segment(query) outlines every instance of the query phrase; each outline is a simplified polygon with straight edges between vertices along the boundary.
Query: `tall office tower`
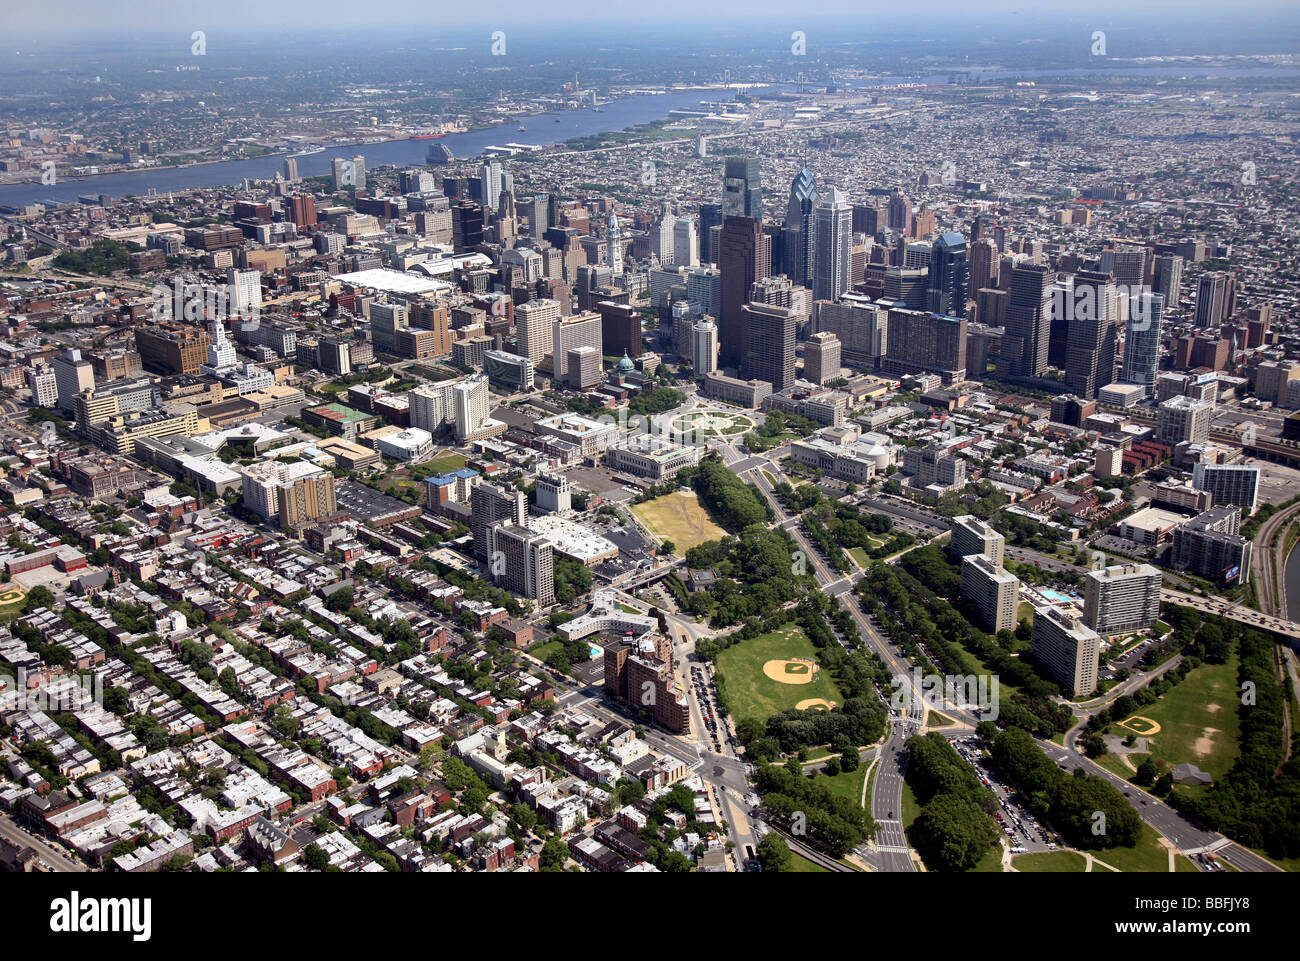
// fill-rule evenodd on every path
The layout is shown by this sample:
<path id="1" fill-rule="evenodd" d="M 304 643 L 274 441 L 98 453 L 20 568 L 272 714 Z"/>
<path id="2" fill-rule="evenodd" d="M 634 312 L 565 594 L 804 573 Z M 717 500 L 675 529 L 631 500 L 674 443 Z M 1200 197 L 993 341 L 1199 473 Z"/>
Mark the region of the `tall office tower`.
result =
<path id="1" fill-rule="evenodd" d="M 1046 265 L 1026 262 L 1017 264 L 1011 269 L 1011 287 L 1007 310 L 1006 329 L 1002 340 L 998 375 L 1005 377 L 1034 378 L 1043 376 L 1047 370 L 1052 304 L 1052 287 L 1056 274 Z"/>
<path id="2" fill-rule="evenodd" d="M 893 303 L 905 303 L 910 310 L 926 310 L 928 306 L 928 296 L 927 291 L 929 280 L 929 269 L 892 266 L 885 269 L 883 281 L 884 300 Z"/>
<path id="3" fill-rule="evenodd" d="M 600 380 L 602 356 L 597 348 L 587 345 L 580 345 L 570 348 L 567 352 L 564 378 L 567 386 L 576 390 L 586 390 L 597 386 Z"/>
<path id="4" fill-rule="evenodd" d="M 1116 353 L 1118 308 L 1116 284 L 1108 272 L 1081 271 L 1075 275 L 1072 302 L 1069 306 L 1069 337 L 1065 367 L 1067 389 L 1085 399 L 1095 398 L 1099 389 L 1113 383 Z"/>
<path id="5" fill-rule="evenodd" d="M 287 198 L 288 204 L 287 216 L 290 221 L 300 227 L 308 227 L 317 225 L 317 216 L 314 198 L 309 194 L 296 194 Z"/>
<path id="6" fill-rule="evenodd" d="M 1227 307 L 1229 292 L 1229 276 L 1224 272 L 1215 271 L 1203 274 L 1199 279 L 1195 307 L 1194 326 L 1198 328 L 1216 328 L 1221 326 L 1228 316 Z"/>
<path id="7" fill-rule="evenodd" d="M 451 399 L 454 412 L 456 439 L 462 441 L 471 438 L 482 429 L 488 420 L 490 403 L 488 378 L 486 374 L 478 372 L 461 381 L 454 383 L 451 388 Z"/>
<path id="8" fill-rule="evenodd" d="M 523 526 L 527 515 L 527 496 L 523 490 L 504 487 L 487 481 L 476 485 L 471 491 L 470 504 L 471 510 L 470 525 L 473 538 L 475 556 L 481 560 L 487 560 L 490 554 L 488 530 L 494 524 L 505 523 Z"/>
<path id="9" fill-rule="evenodd" d="M 741 321 L 746 332 L 746 337 L 741 376 L 770 383 L 774 393 L 794 385 L 795 351 L 797 317 L 793 309 L 767 304 L 747 304 L 741 307 Z"/>
<path id="10" fill-rule="evenodd" d="M 1121 381 L 1143 385 L 1148 398 L 1154 395 L 1158 372 L 1162 316 L 1166 300 L 1162 294 L 1145 292 L 1129 303 Z"/>
<path id="11" fill-rule="evenodd" d="M 888 210 L 888 225 L 891 229 L 904 233 L 908 232 L 911 228 L 911 201 L 899 191 L 895 190 L 890 196 Z"/>
<path id="12" fill-rule="evenodd" d="M 686 290 L 687 300 L 697 307 L 697 315 L 707 315 L 717 318 L 721 304 L 721 272 L 717 267 L 699 266 L 690 270 L 686 276 Z"/>
<path id="13" fill-rule="evenodd" d="M 471 202 L 459 202 L 450 208 L 452 219 L 452 239 L 454 252 L 463 253 L 472 250 L 483 242 L 484 215 L 482 206 Z"/>
<path id="14" fill-rule="evenodd" d="M 1055 607 L 1035 608 L 1031 649 L 1034 658 L 1046 674 L 1061 685 L 1068 696 L 1084 696 L 1096 690 L 1100 643 L 1100 636 L 1080 620 Z"/>
<path id="15" fill-rule="evenodd" d="M 554 548 L 549 539 L 520 525 L 512 524 L 495 524 L 487 530 L 490 543 L 489 566 L 494 583 L 516 595 L 536 600 L 540 608 L 554 603 Z"/>
<path id="16" fill-rule="evenodd" d="M 994 567 L 1001 568 L 1004 562 L 1005 548 L 1005 537 L 986 522 L 973 515 L 960 515 L 953 518 L 949 549 L 956 558 L 963 558 L 969 555 L 980 554 L 987 558 Z"/>
<path id="17" fill-rule="evenodd" d="M 804 346 L 804 380 L 820 385 L 838 379 L 841 375 L 841 344 L 833 333 L 822 331 L 810 335 Z"/>
<path id="18" fill-rule="evenodd" d="M 959 232 L 948 232 L 941 235 L 932 245 L 928 281 L 928 309 L 935 313 L 961 318 L 967 315 L 968 279 L 969 268 L 967 242 Z"/>
<path id="19" fill-rule="evenodd" d="M 873 238 L 882 227 L 886 226 L 887 216 L 887 211 L 882 209 L 879 198 L 872 198 L 862 204 L 853 205 L 852 230 L 854 234 L 860 233 Z"/>
<path id="20" fill-rule="evenodd" d="M 227 312 L 232 314 L 243 314 L 262 304 L 261 272 L 255 269 L 242 269 L 231 267 L 227 269 L 227 283 L 231 294 Z"/>
<path id="21" fill-rule="evenodd" d="M 833 187 L 828 194 L 819 198 L 813 210 L 813 239 L 809 269 L 813 282 L 812 290 L 815 300 L 835 300 L 850 288 L 851 229 L 852 209 L 841 191 Z"/>
<path id="22" fill-rule="evenodd" d="M 318 347 L 319 364 L 322 371 L 338 376 L 349 374 L 352 368 L 351 363 L 351 342 L 328 337 L 320 339 Z"/>
<path id="23" fill-rule="evenodd" d="M 888 309 L 861 295 L 847 295 L 837 303 L 818 301 L 814 303 L 812 328 L 816 331 L 833 333 L 841 344 L 841 364 L 869 370 L 874 369 L 887 348 Z"/>
<path id="24" fill-rule="evenodd" d="M 1064 371 L 1067 363 L 1070 339 L 1070 320 L 1072 315 L 1075 279 L 1071 273 L 1060 277 L 1052 284 L 1051 299 L 1051 312 L 1049 332 L 1048 365 Z"/>
<path id="25" fill-rule="evenodd" d="M 361 155 L 356 155 L 352 157 L 352 163 L 354 168 L 355 186 L 358 191 L 365 190 L 367 183 L 365 158 Z"/>
<path id="26" fill-rule="evenodd" d="M 1212 506 L 1232 504 L 1240 506 L 1245 515 L 1253 514 L 1257 506 L 1260 474 L 1260 467 L 1234 464 L 1213 464 L 1197 463 L 1193 469 L 1193 487 L 1198 490 L 1207 491 L 1212 494 Z"/>
<path id="27" fill-rule="evenodd" d="M 651 222 L 648 240 L 651 257 L 657 260 L 662 267 L 674 264 L 674 228 L 676 219 L 666 203 L 661 209 L 660 216 Z"/>
<path id="28" fill-rule="evenodd" d="M 211 324 L 212 339 L 208 346 L 207 351 L 206 363 L 203 369 L 206 373 L 224 372 L 234 367 L 237 363 L 236 348 L 228 339 L 224 325 L 220 318 L 214 318 Z"/>
<path id="29" fill-rule="evenodd" d="M 722 204 L 702 203 L 699 207 L 699 218 L 698 235 L 700 247 L 699 253 L 700 261 L 706 264 L 717 264 L 719 259 L 717 249 L 710 249 L 710 232 L 712 228 L 721 228 L 723 221 Z"/>
<path id="30" fill-rule="evenodd" d="M 1162 578 L 1161 572 L 1149 564 L 1111 566 L 1087 572 L 1084 578 L 1084 622 L 1100 635 L 1111 635 L 1124 632 L 1148 630 L 1159 618 Z"/>
<path id="31" fill-rule="evenodd" d="M 398 348 L 398 331 L 409 329 L 408 309 L 406 304 L 398 303 L 375 302 L 370 305 L 371 337 L 375 350 L 390 353 L 396 353 Z"/>
<path id="32" fill-rule="evenodd" d="M 888 314 L 887 346 L 881 364 L 882 370 L 894 374 L 938 373 L 946 385 L 966 379 L 967 320 L 923 311 L 915 311 L 904 308 L 890 308 Z"/>
<path id="33" fill-rule="evenodd" d="M 70 410 L 74 409 L 75 400 L 80 393 L 95 386 L 93 366 L 89 360 L 83 358 L 80 349 L 68 348 L 65 353 L 55 357 L 51 363 L 55 377 L 59 408 Z"/>
<path id="34" fill-rule="evenodd" d="M 549 204 L 550 198 L 547 193 L 534 195 L 528 203 L 525 211 L 528 217 L 531 235 L 536 240 L 540 240 L 550 225 L 549 214 Z"/>
<path id="35" fill-rule="evenodd" d="M 782 270 L 797 283 L 807 286 L 810 278 L 812 246 L 814 241 L 813 219 L 818 197 L 812 173 L 805 168 L 800 170 L 792 182 L 782 234 Z"/>
<path id="36" fill-rule="evenodd" d="M 502 166 L 497 160 L 489 160 L 479 167 L 479 178 L 481 185 L 481 197 L 484 207 L 489 210 L 497 210 L 502 186 Z"/>
<path id="37" fill-rule="evenodd" d="M 572 506 L 572 495 L 569 480 L 564 474 L 543 471 L 538 474 L 536 482 L 536 505 L 542 511 L 548 513 L 568 513 Z"/>
<path id="38" fill-rule="evenodd" d="M 1211 419 L 1215 405 L 1211 401 L 1199 400 L 1185 396 L 1176 396 L 1159 404 L 1155 440 L 1172 448 L 1183 442 L 1200 443 L 1208 440 Z"/>
<path id="39" fill-rule="evenodd" d="M 28 367 L 25 372 L 27 384 L 32 393 L 33 406 L 41 407 L 53 407 L 58 405 L 58 387 L 57 378 L 52 368 L 48 365 L 43 364 L 36 367 Z"/>
<path id="40" fill-rule="evenodd" d="M 1018 620 L 1019 594 L 1020 580 L 1001 566 L 992 563 L 985 555 L 976 553 L 962 557 L 961 596 L 971 601 L 984 628 L 991 633 L 1014 630 Z"/>
<path id="41" fill-rule="evenodd" d="M 605 262 L 610 268 L 615 277 L 623 275 L 623 253 L 620 227 L 615 213 L 611 210 L 608 218 L 605 248 Z"/>
<path id="42" fill-rule="evenodd" d="M 758 219 L 740 216 L 727 216 L 724 221 L 720 243 L 720 301 L 718 315 L 720 349 L 719 364 L 725 367 L 739 366 L 743 360 L 745 330 L 741 318 L 741 309 L 748 300 L 753 284 L 766 276 L 768 272 L 769 246 Z"/>
<path id="43" fill-rule="evenodd" d="M 1143 247 L 1127 246 L 1114 249 L 1102 250 L 1100 260 L 1100 272 L 1111 274 L 1120 290 L 1134 291 L 1144 286 L 1146 271 L 1147 250 Z"/>
<path id="44" fill-rule="evenodd" d="M 568 353 L 575 348 L 586 346 L 594 348 L 598 359 L 603 353 L 602 318 L 598 313 L 585 313 L 554 319 L 552 326 L 553 377 L 557 381 L 566 381 Z"/>
<path id="45" fill-rule="evenodd" d="M 705 316 L 691 327 L 691 356 L 695 377 L 703 377 L 717 369 L 718 340 L 718 329 L 711 317 Z"/>
<path id="46" fill-rule="evenodd" d="M 999 258 L 995 242 L 990 237 L 981 237 L 970 244 L 970 272 L 967 297 L 972 299 L 980 289 L 997 287 Z M 984 318 L 976 318 L 983 322 Z"/>
<path id="47" fill-rule="evenodd" d="M 296 157 L 289 157 L 284 160 L 283 168 L 285 180 L 291 183 L 299 181 L 298 166 Z"/>
<path id="48" fill-rule="evenodd" d="M 1181 295 L 1183 258 L 1175 254 L 1155 257 L 1153 271 L 1153 292 L 1164 296 L 1164 303 L 1172 309 L 1177 308 Z"/>
<path id="49" fill-rule="evenodd" d="M 672 245 L 673 243 L 672 263 L 679 267 L 696 267 L 699 263 L 699 243 L 696 231 L 696 221 L 690 217 L 683 216 L 677 217 L 673 225 Z"/>
<path id="50" fill-rule="evenodd" d="M 596 304 L 596 309 L 601 318 L 602 338 L 602 350 L 613 356 L 626 355 L 632 358 L 640 357 L 643 352 L 642 335 L 642 319 L 639 309 L 628 304 L 621 304 L 609 301 L 603 301 Z"/>
<path id="51" fill-rule="evenodd" d="M 515 316 L 517 343 L 517 352 L 535 364 L 539 363 L 553 347 L 553 330 L 555 323 L 562 317 L 561 306 L 558 301 L 550 299 L 537 299 L 515 306 Z"/>
<path id="52" fill-rule="evenodd" d="M 724 217 L 731 216 L 752 218 L 761 222 L 763 214 L 761 182 L 757 157 L 741 156 L 727 159 L 724 166 L 723 179 L 722 212 Z"/>

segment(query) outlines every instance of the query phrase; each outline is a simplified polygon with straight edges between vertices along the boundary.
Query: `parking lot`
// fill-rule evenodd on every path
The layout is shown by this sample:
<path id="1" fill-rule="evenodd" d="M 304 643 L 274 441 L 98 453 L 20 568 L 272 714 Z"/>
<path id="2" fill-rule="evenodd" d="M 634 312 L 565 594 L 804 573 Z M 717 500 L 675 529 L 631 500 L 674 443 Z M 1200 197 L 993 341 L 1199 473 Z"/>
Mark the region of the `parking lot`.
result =
<path id="1" fill-rule="evenodd" d="M 731 742 L 731 738 L 717 705 L 715 689 L 707 669 L 697 663 L 690 666 L 690 678 L 704 725 L 714 751 L 720 754 L 724 753 L 723 741 Z"/>
<path id="2" fill-rule="evenodd" d="M 962 758 L 971 764 L 982 783 L 993 792 L 1000 806 L 995 816 L 1010 844 L 1013 854 L 1044 852 L 1057 849 L 1056 839 L 1040 826 L 1034 817 L 1021 803 L 1011 790 L 999 781 L 992 769 L 988 758 L 977 746 L 978 740 L 975 735 L 948 737 L 949 742 Z"/>

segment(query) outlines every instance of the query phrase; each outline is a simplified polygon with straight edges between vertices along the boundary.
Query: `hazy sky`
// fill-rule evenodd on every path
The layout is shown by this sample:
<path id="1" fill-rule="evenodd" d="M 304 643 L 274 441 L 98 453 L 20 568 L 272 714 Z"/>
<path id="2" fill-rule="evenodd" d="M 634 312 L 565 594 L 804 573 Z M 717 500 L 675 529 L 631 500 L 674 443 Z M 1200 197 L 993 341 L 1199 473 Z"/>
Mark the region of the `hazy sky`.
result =
<path id="1" fill-rule="evenodd" d="M 635 0 L 503 0 L 491 3 L 439 2 L 435 0 L 372 4 L 348 0 L 98 0 L 63 0 L 50 3 L 5 1 L 2 16 L 6 29 L 62 32 L 115 31 L 125 28 L 150 33 L 173 28 L 232 31 L 269 26 L 432 26 L 442 23 L 491 28 L 522 22 L 583 20 L 594 25 L 604 22 L 638 20 L 778 20 L 796 25 L 798 21 L 883 18 L 921 22 L 941 17 L 953 20 L 1019 16 L 1026 19 L 1135 18 L 1154 15 L 1234 20 L 1277 17 L 1295 25 L 1296 0 L 1248 0 L 1226 3 L 1221 0 L 1006 0 L 924 0 L 911 6 L 894 0 L 816 0 L 807 4 L 786 0 L 655 0 L 650 4 Z M 1295 41 L 1294 34 L 1278 40 Z"/>

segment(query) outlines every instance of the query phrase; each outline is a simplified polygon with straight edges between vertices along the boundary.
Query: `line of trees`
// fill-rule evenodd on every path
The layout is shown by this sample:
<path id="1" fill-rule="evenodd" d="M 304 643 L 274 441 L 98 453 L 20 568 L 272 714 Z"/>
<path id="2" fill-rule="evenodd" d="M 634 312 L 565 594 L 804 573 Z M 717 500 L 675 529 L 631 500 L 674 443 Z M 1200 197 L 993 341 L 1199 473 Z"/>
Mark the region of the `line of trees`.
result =
<path id="1" fill-rule="evenodd" d="M 942 734 L 932 732 L 923 736 L 912 736 L 907 743 L 909 755 L 905 779 L 921 807 L 921 812 L 909 830 L 909 838 L 929 869 L 941 871 L 967 871 L 974 867 L 999 840 L 998 828 L 992 816 L 997 804 L 990 791 L 982 785 L 971 767 L 957 753 Z"/>

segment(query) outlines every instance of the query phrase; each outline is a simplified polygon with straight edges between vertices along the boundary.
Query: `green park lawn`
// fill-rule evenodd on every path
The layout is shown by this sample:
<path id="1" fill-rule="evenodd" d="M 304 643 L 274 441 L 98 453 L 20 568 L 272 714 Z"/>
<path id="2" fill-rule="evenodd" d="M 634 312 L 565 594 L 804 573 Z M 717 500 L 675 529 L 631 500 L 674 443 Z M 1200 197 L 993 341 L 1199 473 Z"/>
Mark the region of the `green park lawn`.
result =
<path id="1" fill-rule="evenodd" d="M 788 873 L 831 873 L 828 869 L 813 862 L 792 851 L 791 854 L 791 864 Z"/>
<path id="2" fill-rule="evenodd" d="M 1135 846 L 1099 849 L 1091 853 L 1100 860 L 1122 872 L 1131 873 L 1169 873 L 1168 850 L 1159 842 L 1159 835 L 1148 825 L 1143 822 L 1139 839 Z"/>
<path id="3" fill-rule="evenodd" d="M 1225 775 L 1239 754 L 1238 742 L 1240 727 L 1237 712 L 1237 658 L 1235 654 L 1222 665 L 1202 664 L 1189 673 L 1186 678 L 1156 703 L 1137 710 L 1137 714 L 1161 725 L 1160 732 L 1147 738 L 1152 756 L 1163 772 L 1182 762 L 1190 762 L 1218 779 Z M 1134 733 L 1117 724 L 1110 727 L 1110 732 L 1122 736 Z"/>
<path id="4" fill-rule="evenodd" d="M 1020 873 L 1084 873 L 1087 865 L 1086 857 L 1076 852 L 1059 850 L 1055 851 L 1017 855 L 1012 860 L 1012 864 Z"/>
<path id="5" fill-rule="evenodd" d="M 799 702 L 810 699 L 823 699 L 837 706 L 843 703 L 843 697 L 828 672 L 818 669 L 811 683 L 789 684 L 774 680 L 764 673 L 764 666 L 768 661 L 804 658 L 816 660 L 815 648 L 801 629 L 790 624 L 775 631 L 733 644 L 718 655 L 717 668 L 723 682 L 723 692 L 730 714 L 737 719 L 752 718 L 764 721 L 772 715 L 797 706 Z"/>

